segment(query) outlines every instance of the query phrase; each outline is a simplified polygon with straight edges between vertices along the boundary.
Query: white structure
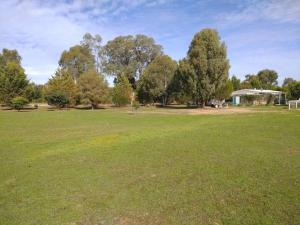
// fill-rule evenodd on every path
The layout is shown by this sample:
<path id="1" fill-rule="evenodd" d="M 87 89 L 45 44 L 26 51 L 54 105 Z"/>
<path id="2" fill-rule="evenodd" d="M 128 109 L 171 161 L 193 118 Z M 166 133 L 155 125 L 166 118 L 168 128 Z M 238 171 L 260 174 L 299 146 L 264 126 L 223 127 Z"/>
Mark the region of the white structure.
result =
<path id="1" fill-rule="evenodd" d="M 282 99 L 282 95 L 285 94 L 284 92 L 271 90 L 267 90 L 251 89 L 243 89 L 241 90 L 233 91 L 231 95 L 233 100 L 233 104 L 236 105 L 240 104 L 240 98 L 241 96 L 258 95 L 264 95 L 269 94 L 276 96 L 278 96 L 278 99 L 279 105 Z M 285 97 L 284 95 L 284 99 L 285 101 Z"/>
<path id="2" fill-rule="evenodd" d="M 298 107 L 299 104 L 300 106 L 300 99 L 298 100 L 291 100 L 288 102 L 289 106 L 289 110 L 290 110 L 292 105 L 295 105 L 296 110 Z"/>

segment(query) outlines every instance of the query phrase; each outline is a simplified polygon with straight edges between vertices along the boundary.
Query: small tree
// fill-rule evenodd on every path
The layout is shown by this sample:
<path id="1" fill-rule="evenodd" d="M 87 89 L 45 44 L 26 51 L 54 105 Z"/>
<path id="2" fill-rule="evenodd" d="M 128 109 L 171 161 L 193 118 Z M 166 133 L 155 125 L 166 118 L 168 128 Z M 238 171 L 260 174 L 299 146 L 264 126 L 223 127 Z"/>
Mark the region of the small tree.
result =
<path id="1" fill-rule="evenodd" d="M 106 96 L 108 92 L 108 85 L 107 83 L 101 75 L 97 74 L 97 72 L 93 70 L 85 73 L 81 75 L 81 76 L 78 83 L 80 91 L 80 96 L 83 101 L 82 100 L 82 104 L 83 102 L 91 104 L 93 109 L 100 103 L 104 101 Z"/>
<path id="2" fill-rule="evenodd" d="M 112 102 L 118 106 L 123 106 L 128 104 L 131 102 L 132 90 L 131 84 L 129 82 L 127 78 L 123 75 L 121 75 L 118 79 L 112 92 Z"/>
<path id="3" fill-rule="evenodd" d="M 30 102 L 25 98 L 21 96 L 16 96 L 18 97 L 13 98 L 11 102 L 12 107 L 17 110 L 20 111 L 22 109 L 23 109 L 24 106 Z"/>
<path id="4" fill-rule="evenodd" d="M 68 104 L 72 105 L 76 104 L 79 98 L 79 93 L 78 84 L 77 86 L 68 71 L 65 70 L 60 68 L 55 73 L 55 75 L 50 78 L 45 86 L 45 95 L 48 96 L 55 96 L 59 93 L 63 93 L 64 95 L 67 99 Z"/>
<path id="5" fill-rule="evenodd" d="M 23 68 L 18 64 L 14 62 L 10 61 L 1 69 L 0 74 L 0 102 L 7 103 L 5 104 L 10 104 L 11 101 L 14 97 L 23 95 L 26 88 L 28 84 L 28 80 L 25 73 Z"/>
<path id="6" fill-rule="evenodd" d="M 53 105 L 57 107 L 58 108 L 62 108 L 64 107 L 69 103 L 68 98 L 66 94 L 67 93 L 65 93 L 61 91 L 53 91 L 55 92 L 51 92 L 48 96 L 47 94 L 46 99 L 49 105 Z"/>

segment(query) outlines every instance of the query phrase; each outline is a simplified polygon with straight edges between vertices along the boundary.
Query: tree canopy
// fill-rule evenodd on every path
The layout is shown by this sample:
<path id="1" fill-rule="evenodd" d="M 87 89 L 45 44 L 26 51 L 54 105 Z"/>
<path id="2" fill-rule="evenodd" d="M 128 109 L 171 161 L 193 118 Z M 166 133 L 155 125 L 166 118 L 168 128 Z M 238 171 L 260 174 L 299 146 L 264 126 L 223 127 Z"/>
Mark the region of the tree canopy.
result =
<path id="1" fill-rule="evenodd" d="M 151 103 L 157 100 L 162 101 L 163 104 L 166 104 L 167 96 L 167 88 L 174 75 L 177 65 L 176 61 L 172 60 L 169 56 L 165 55 L 157 56 L 149 65 L 145 70 L 138 84 L 138 97 L 140 102 L 147 103 Z"/>
<path id="2" fill-rule="evenodd" d="M 91 104 L 93 108 L 97 107 L 98 104 L 103 102 L 106 98 L 106 96 L 108 92 L 108 85 L 103 76 L 98 74 L 97 73 L 96 71 L 92 70 L 81 75 L 81 76 L 78 81 L 78 83 L 80 91 L 80 95 L 81 101 L 87 103 Z"/>
<path id="3" fill-rule="evenodd" d="M 73 80 L 70 74 L 66 71 L 62 69 L 58 69 L 55 74 L 55 75 L 50 78 L 45 87 L 45 92 L 46 98 L 51 95 L 52 97 L 52 93 L 59 93 L 60 96 L 62 92 L 66 97 L 68 102 L 69 103 L 73 105 L 76 104 L 76 100 L 77 102 L 79 98 L 79 91 L 78 87 Z"/>
<path id="4" fill-rule="evenodd" d="M 95 59 L 89 47 L 84 45 L 76 45 L 72 47 L 67 51 L 64 51 L 61 55 L 59 62 L 59 66 L 63 69 L 67 71 L 74 80 L 77 81 L 81 74 L 88 71 L 89 70 L 94 69 L 95 65 Z"/>
<path id="5" fill-rule="evenodd" d="M 136 87 L 136 82 L 139 78 L 145 69 L 155 57 L 162 54 L 162 47 L 156 44 L 153 38 L 142 35 L 138 35 L 134 36 L 128 35 L 130 36 L 119 36 L 112 40 L 107 42 L 103 49 L 103 71 L 106 75 L 117 77 L 122 74 L 126 76 L 134 88 Z"/>

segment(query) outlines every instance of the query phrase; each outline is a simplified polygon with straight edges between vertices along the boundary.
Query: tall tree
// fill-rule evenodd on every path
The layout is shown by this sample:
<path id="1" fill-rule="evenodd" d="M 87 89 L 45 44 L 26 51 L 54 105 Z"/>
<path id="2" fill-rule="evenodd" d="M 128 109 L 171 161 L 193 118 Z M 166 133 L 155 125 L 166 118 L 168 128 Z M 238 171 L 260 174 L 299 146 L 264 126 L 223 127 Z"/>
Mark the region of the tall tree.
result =
<path id="1" fill-rule="evenodd" d="M 147 37 L 149 36 L 139 34 L 135 36 L 134 43 L 134 50 L 137 69 L 136 67 L 136 75 L 137 79 L 139 79 L 146 67 L 158 56 L 162 55 L 162 46 L 159 45 L 155 43 L 155 40 L 151 37 Z"/>
<path id="2" fill-rule="evenodd" d="M 59 62 L 59 66 L 63 69 L 67 71 L 75 81 L 76 82 L 82 73 L 86 72 L 91 69 L 94 69 L 95 65 L 95 60 L 90 48 L 88 46 L 80 45 L 76 45 L 72 47 L 67 51 L 64 51 L 61 56 Z"/>
<path id="3" fill-rule="evenodd" d="M 157 56 L 149 65 L 145 70 L 138 84 L 138 97 L 140 102 L 146 103 L 153 102 L 156 100 L 162 101 L 162 104 L 165 105 L 167 101 L 167 88 L 174 75 L 177 65 L 176 61 L 172 60 L 169 56 L 165 55 L 161 56 Z"/>
<path id="4" fill-rule="evenodd" d="M 47 96 L 52 96 L 53 93 L 66 96 L 68 102 L 72 105 L 76 104 L 77 101 L 79 96 L 79 91 L 78 87 L 75 83 L 70 74 L 66 71 L 62 69 L 58 69 L 55 74 L 55 75 L 51 77 L 45 86 L 45 94 L 47 99 Z"/>
<path id="5" fill-rule="evenodd" d="M 113 40 L 108 42 L 104 47 L 103 52 L 103 70 L 105 74 L 112 76 L 116 78 L 122 74 L 126 76 L 134 88 L 136 87 L 136 81 L 143 72 L 143 71 L 153 59 L 157 56 L 162 54 L 162 50 L 161 46 L 156 44 L 153 38 L 142 35 L 133 36 L 129 35 L 130 36 L 121 36 L 117 37 Z"/>
<path id="6" fill-rule="evenodd" d="M 266 89 L 274 89 L 277 84 L 278 75 L 276 71 L 267 69 L 265 69 L 258 72 L 257 76 L 261 84 L 261 88 Z"/>
<path id="7" fill-rule="evenodd" d="M 8 61 L 7 63 L 0 72 L 0 102 L 2 102 L 6 104 L 10 104 L 11 100 L 15 97 L 23 95 L 26 88 L 29 82 L 26 75 L 24 70 L 20 65 L 13 61 Z"/>
<path id="8" fill-rule="evenodd" d="M 215 93 L 224 83 L 228 79 L 229 61 L 227 58 L 227 52 L 226 47 L 224 42 L 221 42 L 220 37 L 217 31 L 212 29 L 204 29 L 197 33 L 196 33 L 190 45 L 187 59 L 193 70 L 196 77 L 196 101 L 201 103 L 202 107 L 204 107 L 206 102 L 213 98 Z"/>
<path id="9" fill-rule="evenodd" d="M 101 62 L 102 48 L 101 44 L 102 40 L 101 36 L 97 34 L 94 36 L 89 33 L 86 33 L 83 37 L 83 41 L 82 39 L 81 44 L 84 48 L 85 47 L 89 48 L 95 59 L 95 66 L 97 73 L 100 73 L 101 67 Z"/>
<path id="10" fill-rule="evenodd" d="M 91 70 L 81 75 L 79 79 L 78 85 L 79 85 L 81 101 L 88 103 L 92 105 L 92 109 L 96 108 L 98 104 L 102 102 L 106 99 L 106 95 L 108 94 L 108 85 L 103 76 L 96 73 L 98 72 Z"/>

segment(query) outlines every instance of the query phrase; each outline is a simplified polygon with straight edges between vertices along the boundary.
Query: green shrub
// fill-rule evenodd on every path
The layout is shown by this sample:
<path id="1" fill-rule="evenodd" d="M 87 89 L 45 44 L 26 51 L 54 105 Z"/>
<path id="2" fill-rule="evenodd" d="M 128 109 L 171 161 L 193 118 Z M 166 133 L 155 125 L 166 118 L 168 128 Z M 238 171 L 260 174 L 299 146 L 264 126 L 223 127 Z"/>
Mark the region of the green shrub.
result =
<path id="1" fill-rule="evenodd" d="M 64 107 L 69 103 L 68 98 L 66 94 L 66 93 L 59 91 L 55 91 L 51 93 L 46 96 L 46 99 L 49 105 L 53 105 L 59 108 L 63 108 Z"/>
<path id="2" fill-rule="evenodd" d="M 138 109 L 140 106 L 139 101 L 136 101 L 136 100 L 132 102 L 132 105 L 133 109 L 138 110 Z"/>
<path id="3" fill-rule="evenodd" d="M 27 99 L 23 97 L 19 96 L 18 96 L 14 98 L 13 98 L 11 102 L 12 107 L 15 109 L 19 111 L 24 108 L 25 105 L 29 103 Z"/>

